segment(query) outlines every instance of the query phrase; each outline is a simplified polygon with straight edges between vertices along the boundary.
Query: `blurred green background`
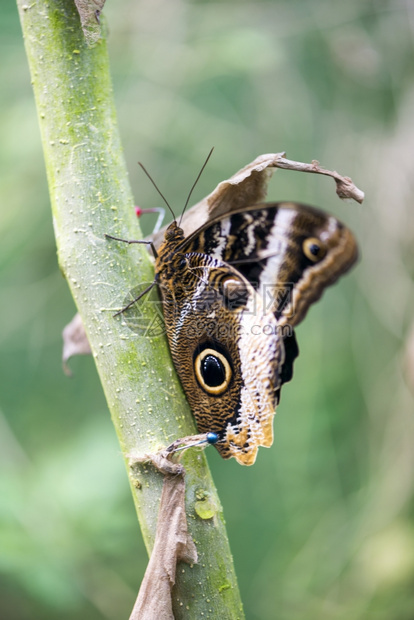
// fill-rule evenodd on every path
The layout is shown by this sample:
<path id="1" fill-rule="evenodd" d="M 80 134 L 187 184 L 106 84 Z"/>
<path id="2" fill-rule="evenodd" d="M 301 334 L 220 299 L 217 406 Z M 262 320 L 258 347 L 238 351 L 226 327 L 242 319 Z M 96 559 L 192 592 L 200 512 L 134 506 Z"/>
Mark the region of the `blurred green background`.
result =
<path id="1" fill-rule="evenodd" d="M 195 192 L 195 202 L 258 154 L 286 150 L 289 158 L 307 162 L 314 159 L 351 177 L 368 194 L 363 205 L 340 203 L 331 180 L 278 170 L 271 183 L 268 198 L 305 201 L 334 213 L 354 230 L 361 248 L 361 263 L 314 307 L 297 332 L 301 350 L 293 382 L 285 387 L 275 422 L 275 443 L 270 450 L 261 449 L 255 467 L 243 468 L 235 462 L 221 460 L 213 448 L 207 454 L 221 498 L 248 620 L 412 620 L 414 616 L 414 293 L 414 5 L 409 1 L 318 0 L 189 2 L 178 0 L 108 0 L 105 10 L 109 31 L 109 48 L 119 122 L 136 202 L 143 207 L 157 206 L 159 198 L 136 164 L 143 160 L 178 212 L 210 146 L 216 150 Z M 147 561 L 136 519 L 121 455 L 92 359 L 85 357 L 70 362 L 75 374 L 70 380 L 61 371 L 61 331 L 76 310 L 58 268 L 39 132 L 17 11 L 12 3 L 0 3 L 0 133 L 1 244 L 0 251 L 0 617 L 6 620 L 62 619 L 115 620 L 129 616 Z"/>

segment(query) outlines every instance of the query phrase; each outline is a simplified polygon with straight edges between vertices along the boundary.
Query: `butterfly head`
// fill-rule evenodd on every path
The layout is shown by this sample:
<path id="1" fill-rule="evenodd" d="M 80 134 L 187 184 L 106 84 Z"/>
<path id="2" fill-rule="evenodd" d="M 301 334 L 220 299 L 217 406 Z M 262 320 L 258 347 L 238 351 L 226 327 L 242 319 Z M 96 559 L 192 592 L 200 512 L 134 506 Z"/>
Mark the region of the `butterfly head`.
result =
<path id="1" fill-rule="evenodd" d="M 184 238 L 184 232 L 182 228 L 178 225 L 176 219 L 170 223 L 165 232 L 165 241 L 171 243 L 177 242 L 181 242 Z"/>

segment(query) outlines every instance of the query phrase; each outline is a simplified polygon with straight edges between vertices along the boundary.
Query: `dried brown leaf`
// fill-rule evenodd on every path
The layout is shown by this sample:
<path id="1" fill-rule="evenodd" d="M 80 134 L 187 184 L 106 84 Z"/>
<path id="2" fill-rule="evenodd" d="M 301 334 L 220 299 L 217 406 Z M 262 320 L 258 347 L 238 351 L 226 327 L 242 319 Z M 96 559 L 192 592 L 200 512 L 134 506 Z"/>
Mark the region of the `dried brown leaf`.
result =
<path id="1" fill-rule="evenodd" d="M 414 323 L 413 323 L 406 342 L 406 346 L 405 355 L 403 361 L 403 365 L 404 373 L 408 386 L 414 394 Z"/>
<path id="2" fill-rule="evenodd" d="M 100 14 L 105 3 L 105 0 L 75 0 L 75 4 L 77 8 L 80 17 L 82 29 L 86 40 L 89 45 L 92 45 L 98 41 L 101 37 Z"/>
<path id="3" fill-rule="evenodd" d="M 364 192 L 355 186 L 351 179 L 348 177 L 344 177 L 335 171 L 330 171 L 321 167 L 318 161 L 314 160 L 309 164 L 288 160 L 282 156 L 276 167 L 284 169 L 311 173 L 315 174 L 319 174 L 332 177 L 336 184 L 336 194 L 342 199 L 352 199 L 359 203 L 362 203 L 364 199 Z"/>
<path id="4" fill-rule="evenodd" d="M 72 373 L 67 364 L 67 362 L 73 355 L 84 355 L 91 354 L 91 348 L 79 313 L 77 313 L 69 324 L 64 329 L 62 333 L 63 341 L 63 348 L 62 355 L 63 369 L 66 375 L 71 376 Z"/>
<path id="5" fill-rule="evenodd" d="M 351 198 L 361 203 L 365 195 L 357 188 L 349 177 L 343 177 L 334 171 L 330 171 L 321 167 L 318 162 L 314 161 L 310 164 L 285 159 L 285 153 L 272 153 L 258 156 L 255 160 L 244 167 L 228 179 L 219 183 L 212 193 L 191 208 L 183 217 L 181 224 L 186 236 L 190 234 L 210 220 L 232 212 L 249 205 L 253 205 L 264 200 L 266 196 L 268 183 L 276 168 L 319 174 L 332 177 L 335 181 L 337 194 L 341 198 Z M 154 235 L 154 240 L 156 247 L 163 241 L 165 228 Z"/>
<path id="6" fill-rule="evenodd" d="M 165 475 L 158 517 L 155 541 L 151 555 L 130 620 L 174 620 L 171 593 L 175 580 L 177 562 L 182 561 L 189 563 L 197 563 L 196 547 L 188 532 L 185 508 L 185 486 L 184 475 L 185 471 L 183 467 L 170 461 L 166 452 L 148 456 L 142 459 L 130 459 L 131 466 L 137 462 L 150 461 Z"/>

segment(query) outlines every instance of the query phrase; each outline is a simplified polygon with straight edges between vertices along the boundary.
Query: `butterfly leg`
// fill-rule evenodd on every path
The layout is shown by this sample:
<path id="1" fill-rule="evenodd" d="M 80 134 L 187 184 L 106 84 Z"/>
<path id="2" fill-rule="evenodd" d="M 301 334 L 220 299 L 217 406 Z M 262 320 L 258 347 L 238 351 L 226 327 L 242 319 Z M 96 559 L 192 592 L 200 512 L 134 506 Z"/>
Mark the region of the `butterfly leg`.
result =
<path id="1" fill-rule="evenodd" d="M 179 451 L 198 446 L 215 444 L 218 440 L 218 434 L 211 432 L 197 435 L 193 435 L 182 438 L 175 441 L 167 447 L 162 449 L 155 453 L 138 456 L 131 454 L 128 455 L 130 467 L 138 464 L 150 462 L 162 473 L 166 475 L 184 474 L 184 470 L 183 466 L 171 460 L 174 454 Z"/>
<path id="2" fill-rule="evenodd" d="M 157 258 L 158 254 L 152 241 L 146 240 L 128 240 L 121 238 L 116 237 L 105 233 L 105 238 L 110 239 L 122 242 L 129 244 L 141 244 L 150 245 L 152 251 L 155 258 Z"/>
<path id="3" fill-rule="evenodd" d="M 193 447 L 205 444 L 208 445 L 213 445 L 218 442 L 218 434 L 211 432 L 197 435 L 193 435 L 182 438 L 175 441 L 166 448 L 165 452 L 170 454 Z"/>
<path id="4" fill-rule="evenodd" d="M 156 284 L 157 280 L 154 280 L 152 283 L 133 300 L 120 310 L 112 316 L 114 316 L 115 317 L 123 313 L 127 310 L 138 301 L 153 288 L 154 285 Z"/>

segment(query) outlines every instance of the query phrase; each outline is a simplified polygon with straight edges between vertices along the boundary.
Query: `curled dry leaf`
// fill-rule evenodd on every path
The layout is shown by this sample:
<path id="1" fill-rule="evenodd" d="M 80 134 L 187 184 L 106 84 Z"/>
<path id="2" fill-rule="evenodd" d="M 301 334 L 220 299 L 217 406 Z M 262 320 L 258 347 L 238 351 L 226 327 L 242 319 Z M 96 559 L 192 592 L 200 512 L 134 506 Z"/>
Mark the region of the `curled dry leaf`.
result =
<path id="1" fill-rule="evenodd" d="M 92 45 L 98 41 L 101 37 L 100 14 L 105 3 L 105 0 L 74 0 L 80 17 L 82 29 L 87 43 L 88 45 Z"/>
<path id="2" fill-rule="evenodd" d="M 318 161 L 314 160 L 309 164 L 289 160 L 284 157 L 281 157 L 276 167 L 288 170 L 292 170 L 316 174 L 320 174 L 332 177 L 336 184 L 336 194 L 342 199 L 352 199 L 359 203 L 362 203 L 364 199 L 364 192 L 355 186 L 351 179 L 348 177 L 344 177 L 335 171 L 330 171 L 321 167 Z"/>
<path id="3" fill-rule="evenodd" d="M 182 465 L 174 463 L 170 460 L 171 454 L 163 452 L 138 459 L 130 458 L 130 467 L 137 463 L 150 461 L 159 470 L 164 474 L 164 479 L 157 524 L 156 535 L 153 550 L 131 615 L 129 620 L 174 620 L 171 593 L 175 580 L 177 562 L 182 561 L 189 563 L 197 563 L 196 547 L 188 532 L 185 508 L 185 482 L 184 477 L 185 471 Z"/>
<path id="4" fill-rule="evenodd" d="M 80 315 L 77 313 L 69 324 L 64 329 L 62 333 L 63 341 L 63 350 L 62 355 L 63 369 L 66 375 L 71 376 L 71 372 L 66 362 L 74 355 L 83 355 L 90 354 L 91 350 Z"/>
<path id="5" fill-rule="evenodd" d="M 283 156 L 283 152 L 278 154 L 267 154 L 258 156 L 255 160 L 244 167 L 229 178 L 219 183 L 212 192 L 184 214 L 181 224 L 186 236 L 205 224 L 210 219 L 235 211 L 248 205 L 257 203 L 265 199 L 267 192 L 267 185 L 275 169 L 276 162 Z M 153 236 L 156 247 L 163 241 L 166 226 Z"/>
<path id="6" fill-rule="evenodd" d="M 361 204 L 365 194 L 355 186 L 349 177 L 344 177 L 335 172 L 322 168 L 316 160 L 309 164 L 285 159 L 285 153 L 272 153 L 258 156 L 255 160 L 244 167 L 228 179 L 219 183 L 212 193 L 191 208 L 183 217 L 181 224 L 186 236 L 190 234 L 210 220 L 232 212 L 244 207 L 258 203 L 264 200 L 266 196 L 268 183 L 272 175 L 277 168 L 324 175 L 332 177 L 335 181 L 337 189 L 337 193 L 340 198 L 352 198 Z M 163 241 L 165 227 L 153 236 L 156 247 Z"/>

